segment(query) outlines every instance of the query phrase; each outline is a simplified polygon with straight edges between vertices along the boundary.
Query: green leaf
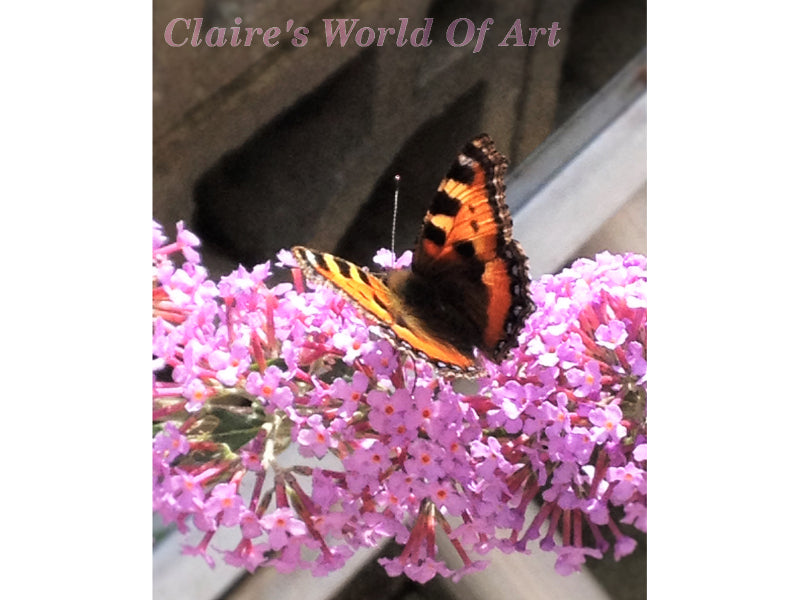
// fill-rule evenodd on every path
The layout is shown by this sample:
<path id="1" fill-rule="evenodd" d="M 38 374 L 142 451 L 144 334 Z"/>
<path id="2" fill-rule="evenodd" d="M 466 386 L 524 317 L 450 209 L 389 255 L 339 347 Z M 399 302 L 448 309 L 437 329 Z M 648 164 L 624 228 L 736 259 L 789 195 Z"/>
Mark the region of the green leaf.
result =
<path id="1" fill-rule="evenodd" d="M 210 439 L 217 442 L 227 444 L 233 451 L 237 450 L 255 437 L 265 423 L 269 420 L 263 412 L 252 410 L 242 413 L 237 412 L 221 407 L 213 407 L 209 409 L 211 417 L 217 421 L 216 426 L 211 434 Z"/>

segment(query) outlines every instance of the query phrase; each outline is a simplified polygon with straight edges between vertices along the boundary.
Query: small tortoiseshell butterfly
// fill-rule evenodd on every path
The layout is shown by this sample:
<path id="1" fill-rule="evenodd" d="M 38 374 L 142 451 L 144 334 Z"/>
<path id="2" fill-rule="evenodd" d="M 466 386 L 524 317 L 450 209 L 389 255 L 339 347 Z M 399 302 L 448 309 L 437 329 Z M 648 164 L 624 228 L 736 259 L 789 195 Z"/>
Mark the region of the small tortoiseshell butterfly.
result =
<path id="1" fill-rule="evenodd" d="M 307 277 L 313 281 L 331 284 L 386 331 L 395 345 L 427 361 L 441 373 L 475 377 L 483 371 L 474 353 L 476 347 L 495 363 L 500 362 L 514 345 L 526 318 L 534 308 L 528 294 L 529 280 L 526 257 L 519 243 L 511 238 L 512 223 L 505 199 L 503 177 L 507 167 L 507 159 L 498 152 L 488 135 L 482 134 L 466 144 L 442 181 L 423 222 L 410 269 L 374 274 L 333 255 L 298 246 L 291 250 Z"/>

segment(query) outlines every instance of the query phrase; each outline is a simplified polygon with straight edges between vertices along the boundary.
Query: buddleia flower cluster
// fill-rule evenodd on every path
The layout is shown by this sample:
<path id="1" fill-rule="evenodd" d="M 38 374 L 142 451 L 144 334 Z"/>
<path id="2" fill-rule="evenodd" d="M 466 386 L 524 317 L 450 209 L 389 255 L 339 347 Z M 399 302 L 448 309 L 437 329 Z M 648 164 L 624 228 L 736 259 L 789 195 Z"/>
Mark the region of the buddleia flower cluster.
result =
<path id="1" fill-rule="evenodd" d="M 643 256 L 600 254 L 593 260 L 581 259 L 556 275 L 545 275 L 530 286 L 535 308 L 519 337 L 519 344 L 500 365 L 487 362 L 487 373 L 465 394 L 458 381 L 438 376 L 429 365 L 401 354 L 340 295 L 324 287 L 308 290 L 288 251 L 280 253 L 276 264 L 267 263 L 211 281 L 196 249 L 200 241 L 179 222 L 174 243 L 153 223 L 153 510 L 181 531 L 200 530 L 203 539 L 183 551 L 250 570 L 271 566 L 283 572 L 304 568 L 320 576 L 341 567 L 356 550 L 394 540 L 403 549 L 396 557 L 379 559 L 388 573 L 424 582 L 438 574 L 456 579 L 487 564 L 482 558 L 491 549 L 526 552 L 534 545 L 554 553 L 556 571 L 564 575 L 580 569 L 588 556 L 599 558 L 611 551 L 617 560 L 633 551 L 636 542 L 623 531 L 646 530 L 646 350 L 647 346 L 646 261 Z M 444 564 L 434 536 L 441 529 L 461 560 L 459 565 Z M 226 548 L 211 542 L 222 528 L 238 529 L 239 543 Z M 293 282 L 271 283 L 277 270 L 291 269 Z M 398 267 L 408 263 L 408 255 L 389 262 Z M 387 264 L 385 251 L 377 261 Z"/>

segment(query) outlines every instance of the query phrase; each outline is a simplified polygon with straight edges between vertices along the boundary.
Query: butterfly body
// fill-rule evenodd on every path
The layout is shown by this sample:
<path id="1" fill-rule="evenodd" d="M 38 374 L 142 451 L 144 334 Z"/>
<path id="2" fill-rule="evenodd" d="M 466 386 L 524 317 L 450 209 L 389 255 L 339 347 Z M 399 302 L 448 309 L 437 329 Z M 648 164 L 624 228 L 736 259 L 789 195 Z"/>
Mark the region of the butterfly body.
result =
<path id="1" fill-rule="evenodd" d="M 342 292 L 364 313 L 380 324 L 398 346 L 428 361 L 442 373 L 477 376 L 482 370 L 473 352 L 476 347 L 495 362 L 501 361 L 514 344 L 527 316 L 534 309 L 528 294 L 529 280 L 526 257 L 518 243 L 511 238 L 511 219 L 504 198 L 505 158 L 496 151 L 490 138 L 484 134 L 475 138 L 464 147 L 442 181 L 423 222 L 410 268 L 378 275 L 367 272 L 350 262 L 329 254 L 301 247 L 292 248 L 294 255 L 308 278 L 331 285 Z"/>

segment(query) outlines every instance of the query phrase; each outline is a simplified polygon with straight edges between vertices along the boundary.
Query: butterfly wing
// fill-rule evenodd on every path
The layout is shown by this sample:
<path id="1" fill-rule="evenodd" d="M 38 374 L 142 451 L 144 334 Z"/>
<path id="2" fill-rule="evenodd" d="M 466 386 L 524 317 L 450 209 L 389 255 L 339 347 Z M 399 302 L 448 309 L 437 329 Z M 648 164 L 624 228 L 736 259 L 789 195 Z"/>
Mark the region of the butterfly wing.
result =
<path id="1" fill-rule="evenodd" d="M 490 137 L 484 133 L 465 145 L 443 179 L 424 220 L 415 251 L 412 270 L 422 280 L 434 282 L 441 288 L 456 290 L 443 302 L 456 302 L 454 309 L 464 315 L 462 322 L 454 324 L 467 331 L 471 342 L 489 354 L 495 362 L 500 361 L 514 344 L 526 318 L 534 308 L 527 293 L 530 282 L 527 267 L 527 259 L 518 242 L 512 239 L 512 222 L 506 202 L 503 178 L 507 168 L 507 160 L 496 149 Z M 479 340 L 470 330 L 480 330 Z"/>
<path id="2" fill-rule="evenodd" d="M 332 284 L 334 288 L 344 293 L 361 312 L 372 318 L 395 340 L 406 350 L 430 362 L 442 371 L 463 374 L 471 374 L 479 372 L 471 352 L 466 353 L 432 333 L 416 315 L 409 311 L 403 299 L 380 278 L 360 268 L 355 264 L 330 254 L 298 246 L 291 250 L 307 278 L 318 283 Z M 399 271 L 394 274 L 401 277 L 408 273 Z"/>

